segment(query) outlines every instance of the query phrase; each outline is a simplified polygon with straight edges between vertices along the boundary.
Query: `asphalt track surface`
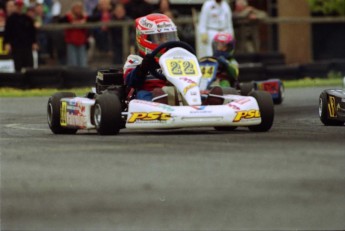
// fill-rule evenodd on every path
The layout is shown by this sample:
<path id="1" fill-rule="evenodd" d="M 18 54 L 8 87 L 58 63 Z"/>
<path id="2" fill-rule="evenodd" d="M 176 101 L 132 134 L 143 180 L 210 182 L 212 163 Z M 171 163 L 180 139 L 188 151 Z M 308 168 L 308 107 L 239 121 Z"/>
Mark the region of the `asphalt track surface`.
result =
<path id="1" fill-rule="evenodd" d="M 318 117 L 318 97 L 323 88 L 308 88 L 304 89 L 287 89 L 284 104 L 275 107 L 276 116 L 273 128 L 268 133 L 253 133 L 244 128 L 231 132 L 218 132 L 211 128 L 187 129 L 164 131 L 138 131 L 122 130 L 118 136 L 98 136 L 95 131 L 79 132 L 75 135 L 53 135 L 48 128 L 46 121 L 46 103 L 48 97 L 36 98 L 2 98 L 0 102 L 1 134 L 0 138 L 1 150 L 1 230 L 69 230 L 101 231 L 106 230 L 280 230 L 313 229 L 331 230 L 345 228 L 345 127 L 327 127 L 322 125 Z"/>

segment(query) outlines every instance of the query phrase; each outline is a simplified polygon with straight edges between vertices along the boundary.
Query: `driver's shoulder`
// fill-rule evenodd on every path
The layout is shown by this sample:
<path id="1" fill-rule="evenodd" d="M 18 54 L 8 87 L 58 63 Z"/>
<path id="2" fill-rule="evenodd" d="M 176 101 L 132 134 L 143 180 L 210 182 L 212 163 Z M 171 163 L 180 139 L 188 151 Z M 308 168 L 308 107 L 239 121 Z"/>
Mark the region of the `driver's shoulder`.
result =
<path id="1" fill-rule="evenodd" d="M 126 63 L 125 61 L 124 69 L 133 68 L 137 67 L 136 66 L 140 65 L 143 59 L 141 56 L 137 55 L 130 54 L 127 58 Z"/>

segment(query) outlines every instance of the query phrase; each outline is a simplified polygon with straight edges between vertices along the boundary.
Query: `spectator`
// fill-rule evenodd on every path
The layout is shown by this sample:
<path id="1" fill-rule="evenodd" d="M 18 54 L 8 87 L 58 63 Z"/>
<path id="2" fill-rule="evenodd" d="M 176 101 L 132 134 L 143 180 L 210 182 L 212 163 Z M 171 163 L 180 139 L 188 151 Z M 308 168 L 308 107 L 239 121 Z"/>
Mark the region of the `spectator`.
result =
<path id="1" fill-rule="evenodd" d="M 250 20 L 243 24 L 242 23 L 238 35 L 237 33 L 238 49 L 241 52 L 255 52 L 259 50 L 260 46 L 259 41 L 258 26 L 255 22 L 259 20 L 263 19 L 267 17 L 267 13 L 263 11 L 249 5 L 247 0 L 236 0 L 235 5 L 234 14 L 234 18 L 241 19 Z"/>
<path id="2" fill-rule="evenodd" d="M 15 71 L 20 71 L 26 67 L 33 67 L 33 57 L 32 52 L 38 50 L 38 46 L 36 40 L 36 30 L 33 19 L 27 15 L 22 13 L 23 8 L 24 4 L 22 0 L 16 0 L 15 3 L 16 7 L 16 11 L 11 14 L 8 18 L 5 27 L 5 39 L 4 37 L 5 47 L 6 51 L 10 51 L 12 54 L 15 66 Z"/>
<path id="3" fill-rule="evenodd" d="M 91 17 L 91 21 L 103 22 L 105 23 L 110 22 L 111 18 L 112 10 L 112 6 L 110 0 L 99 0 L 99 2 Z M 110 49 L 110 36 L 109 29 L 107 26 L 103 26 L 100 28 L 95 29 L 93 33 L 95 38 L 96 46 L 99 51 L 103 53 L 111 54 Z"/>
<path id="4" fill-rule="evenodd" d="M 6 3 L 8 1 L 4 0 L 0 0 L 0 9 L 5 9 Z"/>
<path id="5" fill-rule="evenodd" d="M 199 21 L 199 30 L 201 42 L 202 43 L 199 50 L 200 52 L 199 56 L 212 56 L 212 40 L 218 32 L 225 32 L 229 33 L 234 37 L 234 32 L 232 20 L 232 13 L 229 4 L 224 0 L 207 0 L 202 6 Z"/>
<path id="6" fill-rule="evenodd" d="M 60 30 L 52 30 L 54 31 L 49 31 L 49 36 L 51 39 L 51 46 L 52 46 L 49 50 L 52 58 L 56 57 L 57 60 L 60 65 L 66 65 L 66 53 L 67 47 L 66 49 L 66 44 L 64 41 L 64 31 Z M 53 0 L 52 5 L 50 12 L 52 19 L 51 17 L 51 22 L 56 23 L 60 22 L 61 18 L 61 7 L 62 9 L 61 2 L 58 0 Z"/>
<path id="7" fill-rule="evenodd" d="M 123 36 L 122 27 L 112 27 L 111 30 L 112 45 L 113 53 L 113 60 L 114 64 L 123 64 L 123 47 L 122 38 Z M 126 10 L 123 4 L 121 3 L 117 3 L 114 8 L 112 16 L 112 20 L 116 21 L 120 21 L 129 19 L 129 18 L 126 14 Z"/>
<path id="8" fill-rule="evenodd" d="M 267 13 L 263 11 L 249 5 L 247 0 L 236 0 L 235 4 L 234 17 L 252 19 L 263 19 L 267 17 Z"/>
<path id="9" fill-rule="evenodd" d="M 0 8 L 0 31 L 3 32 L 5 28 L 6 19 L 6 15 L 4 10 Z"/>
<path id="10" fill-rule="evenodd" d="M 10 0 L 6 2 L 5 9 L 6 14 L 7 18 L 13 13 L 16 11 L 16 7 L 15 2 L 14 0 Z"/>
<path id="11" fill-rule="evenodd" d="M 61 2 L 58 0 L 53 0 L 52 5 L 50 9 L 51 21 L 53 22 L 57 22 L 59 20 L 61 13 L 61 7 L 62 9 Z"/>
<path id="12" fill-rule="evenodd" d="M 77 28 L 65 29 L 65 41 L 67 45 L 67 65 L 72 66 L 76 66 L 87 67 L 87 59 L 86 46 L 88 35 L 87 29 Z M 67 22 L 74 25 L 80 25 L 86 23 L 87 17 L 84 11 L 82 2 L 75 2 L 72 6 L 70 10 L 60 22 Z"/>
<path id="13" fill-rule="evenodd" d="M 48 33 L 45 31 L 38 30 L 38 32 L 37 36 L 39 48 L 40 48 L 38 54 L 38 63 L 41 64 L 45 64 L 45 62 L 43 56 L 49 56 L 49 49 L 51 49 L 50 41 L 48 38 Z M 50 15 L 46 9 L 45 11 L 45 7 L 43 3 L 36 3 L 34 7 L 34 11 L 35 15 L 34 16 L 35 28 L 39 29 L 44 25 L 50 23 L 51 19 Z"/>
<path id="14" fill-rule="evenodd" d="M 13 72 L 15 71 L 14 64 L 13 60 L 8 51 L 5 50 L 4 43 L 4 33 L 6 22 L 6 18 L 5 11 L 2 9 L 0 9 L 0 72 Z"/>
<path id="15" fill-rule="evenodd" d="M 141 17 L 142 17 L 151 13 L 154 12 L 154 6 L 151 4 L 143 0 L 130 0 L 126 5 L 126 9 L 128 14 L 130 18 L 135 19 Z"/>
<path id="16" fill-rule="evenodd" d="M 161 13 L 166 15 L 170 18 L 172 19 L 177 17 L 177 11 L 171 9 L 170 5 L 171 5 L 170 1 L 168 0 L 159 0 L 158 2 L 158 6 L 157 13 Z"/>
<path id="17" fill-rule="evenodd" d="M 4 48 L 3 39 L 5 27 L 6 22 L 6 18 L 5 11 L 2 9 L 0 9 L 0 55 L 1 57 L 4 56 L 8 55 L 8 50 L 7 52 Z"/>
<path id="18" fill-rule="evenodd" d="M 88 15 L 92 15 L 97 6 L 98 2 L 98 0 L 84 0 L 84 4 L 87 16 Z"/>

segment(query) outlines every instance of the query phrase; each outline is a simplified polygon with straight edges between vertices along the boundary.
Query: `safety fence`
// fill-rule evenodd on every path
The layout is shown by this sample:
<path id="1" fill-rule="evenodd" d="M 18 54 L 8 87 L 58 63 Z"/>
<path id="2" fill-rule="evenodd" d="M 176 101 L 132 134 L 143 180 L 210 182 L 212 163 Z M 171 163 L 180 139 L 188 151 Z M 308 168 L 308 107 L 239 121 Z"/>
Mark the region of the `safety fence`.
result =
<path id="1" fill-rule="evenodd" d="M 257 81 L 275 78 L 283 80 L 293 80 L 308 77 L 326 77 L 331 71 L 341 73 L 345 76 L 345 60 L 332 60 L 325 62 L 316 62 L 311 64 L 293 65 L 284 65 L 284 56 L 278 53 L 269 53 L 259 54 L 254 54 L 238 57 L 239 60 L 243 60 L 239 67 L 240 76 L 239 78 L 240 82 Z M 8 87 L 22 89 L 47 88 L 52 88 L 65 89 L 83 87 L 90 87 L 94 86 L 97 70 L 92 68 L 68 67 L 43 67 L 36 69 L 27 69 L 22 72 L 12 73 L 0 73 L 0 87 Z"/>
<path id="2" fill-rule="evenodd" d="M 245 31 L 248 26 L 255 29 L 263 25 L 267 26 L 285 24 L 309 24 L 313 25 L 318 24 L 345 24 L 345 17 L 268 17 L 260 20 L 253 20 L 237 18 L 233 19 L 236 35 L 236 37 L 243 38 L 247 32 Z M 91 29 L 100 28 L 105 26 L 109 28 L 122 28 L 122 36 L 123 52 L 122 56 L 125 57 L 130 53 L 132 44 L 129 42 L 134 40 L 130 37 L 134 35 L 132 32 L 134 27 L 134 20 L 102 22 L 97 22 L 74 25 L 66 23 L 60 24 L 62 23 L 46 24 L 39 29 L 42 31 L 57 31 L 72 28 L 78 28 Z M 173 20 L 181 31 L 194 35 L 194 40 L 196 39 L 197 16 L 192 17 L 190 16 L 181 16 Z M 277 43 L 271 33 L 267 39 L 266 43 L 271 44 Z M 258 33 L 251 33 L 256 37 L 252 39 L 259 44 L 261 39 Z M 245 41 L 236 41 L 239 44 Z M 184 31 L 183 28 L 187 28 L 187 31 Z M 272 52 L 274 48 L 270 47 Z M 190 42 L 196 42 L 196 41 L 187 41 Z"/>

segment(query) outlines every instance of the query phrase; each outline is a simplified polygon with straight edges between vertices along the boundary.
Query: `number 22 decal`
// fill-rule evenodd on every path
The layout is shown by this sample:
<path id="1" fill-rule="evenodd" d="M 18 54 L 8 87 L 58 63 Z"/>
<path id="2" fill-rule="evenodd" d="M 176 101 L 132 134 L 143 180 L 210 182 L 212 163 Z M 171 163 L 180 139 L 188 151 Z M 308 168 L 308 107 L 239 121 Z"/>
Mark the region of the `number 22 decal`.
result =
<path id="1" fill-rule="evenodd" d="M 184 75 L 185 76 L 192 75 L 196 75 L 197 71 L 195 64 L 191 61 L 185 61 L 171 60 L 167 60 L 167 64 L 169 72 L 172 76 L 180 76 Z"/>

